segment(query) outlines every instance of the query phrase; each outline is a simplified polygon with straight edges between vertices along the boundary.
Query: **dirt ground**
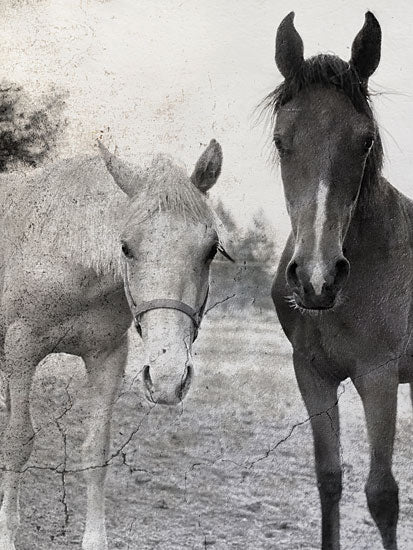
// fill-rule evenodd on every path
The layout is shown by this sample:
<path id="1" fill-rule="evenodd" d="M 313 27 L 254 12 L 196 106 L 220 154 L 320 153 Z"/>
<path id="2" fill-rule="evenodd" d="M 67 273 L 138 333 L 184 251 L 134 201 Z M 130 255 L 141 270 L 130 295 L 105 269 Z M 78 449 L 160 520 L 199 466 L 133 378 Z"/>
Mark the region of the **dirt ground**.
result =
<path id="1" fill-rule="evenodd" d="M 128 369 L 114 415 L 113 429 L 113 450 L 119 449 L 134 434 L 109 469 L 107 487 L 108 532 L 111 549 L 150 550 L 207 549 L 221 550 L 319 549 L 320 514 L 313 465 L 311 430 L 308 422 L 292 428 L 307 418 L 294 378 L 289 346 L 273 314 L 234 319 L 228 312 L 221 320 L 211 315 L 205 319 L 195 350 L 196 379 L 183 407 L 172 409 L 160 407 L 151 410 L 142 397 L 140 385 L 139 341 L 133 338 Z M 55 420 L 68 405 L 66 387 L 74 400 L 84 381 L 83 363 L 73 357 L 55 356 L 47 359 L 39 368 L 33 389 L 32 409 L 37 435 L 30 469 L 25 476 L 22 492 L 22 524 L 17 543 L 18 550 L 59 550 L 80 547 L 85 514 L 85 492 L 81 473 L 66 474 L 64 495 L 61 474 L 52 470 L 64 460 L 64 436 L 66 431 L 67 469 L 80 467 L 80 444 L 84 434 L 82 421 L 85 402 L 79 399 L 57 424 Z M 360 402 L 351 385 L 346 383 L 340 402 L 345 490 L 342 501 L 342 549 L 375 550 L 381 548 L 377 531 L 368 514 L 363 490 L 368 464 L 366 433 Z M 400 550 L 413 549 L 413 469 L 411 465 L 413 437 L 413 418 L 407 387 L 401 387 L 394 471 L 400 484 L 401 504 L 399 538 Z M 70 519 L 65 526 L 65 505 Z"/>

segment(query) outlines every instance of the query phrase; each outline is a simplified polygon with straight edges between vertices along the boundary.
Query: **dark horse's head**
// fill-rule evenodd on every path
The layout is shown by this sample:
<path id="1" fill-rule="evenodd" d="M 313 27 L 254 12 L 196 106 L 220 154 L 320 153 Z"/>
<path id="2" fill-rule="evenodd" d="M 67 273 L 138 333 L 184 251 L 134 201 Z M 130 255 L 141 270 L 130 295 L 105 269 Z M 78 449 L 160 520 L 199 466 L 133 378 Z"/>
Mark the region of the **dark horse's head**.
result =
<path id="1" fill-rule="evenodd" d="M 350 265 L 345 256 L 344 243 L 350 223 L 360 197 L 376 180 L 381 170 L 382 150 L 380 138 L 369 103 L 367 81 L 377 67 L 380 59 L 381 33 L 379 23 L 371 12 L 366 12 L 364 25 L 353 42 L 350 62 L 346 62 L 333 55 L 319 55 L 305 60 L 303 56 L 303 41 L 293 25 L 294 13 L 290 13 L 281 23 L 277 31 L 275 61 L 285 80 L 266 100 L 266 106 L 270 107 L 276 120 L 273 139 L 279 154 L 287 206 L 292 225 L 294 241 L 294 252 L 286 272 L 287 282 L 292 292 L 295 305 L 312 311 L 332 308 L 349 275 Z"/>

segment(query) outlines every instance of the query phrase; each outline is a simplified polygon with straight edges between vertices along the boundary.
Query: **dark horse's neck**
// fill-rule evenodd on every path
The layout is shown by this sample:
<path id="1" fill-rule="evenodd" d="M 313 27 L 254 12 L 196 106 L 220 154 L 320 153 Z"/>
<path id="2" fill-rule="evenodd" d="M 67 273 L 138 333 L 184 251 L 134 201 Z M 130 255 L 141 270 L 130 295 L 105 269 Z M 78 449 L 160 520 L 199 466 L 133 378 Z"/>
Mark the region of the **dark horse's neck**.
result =
<path id="1" fill-rule="evenodd" d="M 383 250 L 393 245 L 393 240 L 400 237 L 400 195 L 380 173 L 376 175 L 365 175 L 362 182 L 360 193 L 344 244 L 347 251 L 369 253 L 373 250 Z"/>

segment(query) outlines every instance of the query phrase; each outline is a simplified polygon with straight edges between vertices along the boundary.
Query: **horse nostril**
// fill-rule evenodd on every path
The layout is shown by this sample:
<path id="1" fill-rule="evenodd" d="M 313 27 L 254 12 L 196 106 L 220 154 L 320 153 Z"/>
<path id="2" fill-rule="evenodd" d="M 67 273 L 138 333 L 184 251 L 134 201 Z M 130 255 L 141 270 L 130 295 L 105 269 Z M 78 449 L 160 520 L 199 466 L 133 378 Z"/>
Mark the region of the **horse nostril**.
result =
<path id="1" fill-rule="evenodd" d="M 143 374 L 142 372 L 143 378 L 143 380 L 145 385 L 148 390 L 151 390 L 153 386 L 152 380 L 150 374 L 150 369 L 149 365 L 145 365 L 143 369 Z"/>
<path id="2" fill-rule="evenodd" d="M 186 367 L 184 378 L 181 380 L 179 385 L 177 389 L 177 394 L 179 398 L 180 401 L 182 401 L 186 395 L 193 379 L 194 375 L 194 370 L 192 365 L 188 364 Z"/>
<path id="3" fill-rule="evenodd" d="M 350 265 L 347 259 L 343 258 L 341 258 L 336 262 L 335 269 L 334 284 L 335 286 L 339 286 L 343 284 L 347 279 L 349 274 L 350 269 Z"/>
<path id="4" fill-rule="evenodd" d="M 288 265 L 286 273 L 286 277 L 288 284 L 292 287 L 298 287 L 299 285 L 299 281 L 297 273 L 298 265 L 296 261 L 293 261 Z"/>
<path id="5" fill-rule="evenodd" d="M 180 378 L 166 380 L 155 373 L 151 373 L 154 377 L 153 379 L 151 375 L 149 365 L 145 365 L 142 373 L 145 395 L 148 401 L 154 404 L 163 405 L 177 405 L 184 399 L 187 394 L 194 376 L 193 365 L 189 363 L 185 366 L 185 369 Z"/>

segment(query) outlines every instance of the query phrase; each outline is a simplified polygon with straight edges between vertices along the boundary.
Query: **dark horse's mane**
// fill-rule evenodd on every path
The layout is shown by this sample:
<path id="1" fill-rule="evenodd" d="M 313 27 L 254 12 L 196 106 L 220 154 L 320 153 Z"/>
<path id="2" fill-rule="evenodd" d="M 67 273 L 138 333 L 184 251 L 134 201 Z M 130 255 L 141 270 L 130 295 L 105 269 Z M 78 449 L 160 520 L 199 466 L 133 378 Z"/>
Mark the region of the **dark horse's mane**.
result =
<path id="1" fill-rule="evenodd" d="M 298 71 L 290 78 L 284 81 L 272 92 L 265 98 L 261 104 L 263 111 L 269 111 L 273 123 L 280 108 L 291 100 L 303 90 L 307 90 L 314 86 L 321 86 L 327 88 L 334 88 L 345 94 L 350 100 L 357 111 L 366 115 L 374 124 L 376 134 L 374 143 L 366 162 L 362 185 L 365 191 L 380 178 L 383 160 L 383 150 L 380 136 L 370 102 L 370 96 L 366 82 L 361 80 L 353 66 L 336 56 L 328 54 L 319 54 L 304 61 Z"/>

